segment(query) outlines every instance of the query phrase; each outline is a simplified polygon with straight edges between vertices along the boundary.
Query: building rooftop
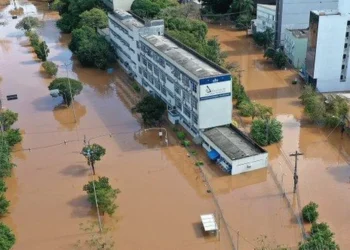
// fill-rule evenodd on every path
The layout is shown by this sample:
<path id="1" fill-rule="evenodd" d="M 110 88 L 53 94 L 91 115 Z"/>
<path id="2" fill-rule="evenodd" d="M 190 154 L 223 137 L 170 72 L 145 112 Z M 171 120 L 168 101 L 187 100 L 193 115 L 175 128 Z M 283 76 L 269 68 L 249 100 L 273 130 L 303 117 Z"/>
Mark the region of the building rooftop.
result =
<path id="1" fill-rule="evenodd" d="M 180 47 L 173 42 L 169 39 L 163 36 L 157 35 L 147 35 L 142 37 L 147 41 L 154 47 L 158 50 L 163 53 L 188 71 L 195 75 L 196 77 L 201 78 L 212 76 L 222 75 L 223 73 L 219 71 L 191 53 Z"/>
<path id="2" fill-rule="evenodd" d="M 205 131 L 204 134 L 207 137 L 228 156 L 232 160 L 243 158 L 250 156 L 257 155 L 262 153 L 266 153 L 266 151 L 260 147 L 254 142 L 251 140 L 238 129 L 232 126 L 228 127 L 224 126 L 222 127 L 216 127 Z"/>
<path id="3" fill-rule="evenodd" d="M 257 4 L 257 6 L 263 7 L 274 11 L 276 10 L 276 5 L 261 4 Z"/>
<path id="4" fill-rule="evenodd" d="M 289 31 L 291 31 L 294 37 L 299 38 L 308 38 L 308 36 L 309 30 L 307 29 L 289 29 Z"/>
<path id="5" fill-rule="evenodd" d="M 145 27 L 144 26 L 144 24 L 136 19 L 129 13 L 123 10 L 122 10 L 119 9 L 114 11 L 114 15 L 113 16 L 120 20 L 129 30 L 133 30 L 134 27 L 139 28 Z"/>
<path id="6" fill-rule="evenodd" d="M 315 10 L 311 12 L 315 13 L 316 15 L 323 16 L 337 15 L 341 15 L 341 14 L 338 10 Z"/>

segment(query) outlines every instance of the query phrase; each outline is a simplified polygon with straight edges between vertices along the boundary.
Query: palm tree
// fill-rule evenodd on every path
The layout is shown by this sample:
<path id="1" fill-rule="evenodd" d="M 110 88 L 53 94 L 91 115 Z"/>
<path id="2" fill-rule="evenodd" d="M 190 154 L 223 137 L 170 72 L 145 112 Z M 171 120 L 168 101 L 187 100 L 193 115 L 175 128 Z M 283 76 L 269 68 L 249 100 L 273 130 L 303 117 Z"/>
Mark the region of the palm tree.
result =
<path id="1" fill-rule="evenodd" d="M 254 8 L 254 4 L 253 0 L 233 0 L 233 2 L 231 8 L 232 10 L 242 12 L 249 12 L 250 15 L 253 12 Z"/>

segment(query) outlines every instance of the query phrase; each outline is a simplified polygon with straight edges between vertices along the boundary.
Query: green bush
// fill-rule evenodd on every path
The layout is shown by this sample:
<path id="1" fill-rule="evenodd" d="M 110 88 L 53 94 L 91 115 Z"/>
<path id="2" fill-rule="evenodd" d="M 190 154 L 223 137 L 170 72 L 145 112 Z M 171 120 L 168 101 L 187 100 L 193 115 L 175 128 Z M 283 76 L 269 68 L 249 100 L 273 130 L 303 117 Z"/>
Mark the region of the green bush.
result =
<path id="1" fill-rule="evenodd" d="M 141 114 L 143 121 L 146 125 L 150 125 L 153 126 L 159 124 L 166 110 L 166 106 L 162 100 L 158 98 L 149 95 L 145 97 L 133 108 L 133 112 L 134 111 Z"/>
<path id="2" fill-rule="evenodd" d="M 140 93 L 141 89 L 139 85 L 137 84 L 139 83 L 133 82 L 132 84 L 132 88 L 138 93 Z"/>
<path id="3" fill-rule="evenodd" d="M 312 223 L 316 222 L 317 218 L 318 218 L 319 214 L 317 210 L 318 206 L 316 203 L 312 202 L 311 201 L 308 205 L 304 206 L 304 208 L 302 210 L 302 216 L 304 220 L 310 223 Z"/>
<path id="4" fill-rule="evenodd" d="M 10 203 L 6 198 L 4 195 L 5 194 L 0 194 L 0 216 L 3 216 L 7 214 L 8 213 L 8 209 L 10 205 Z"/>
<path id="5" fill-rule="evenodd" d="M 239 109 L 239 115 L 243 116 L 244 117 L 250 117 L 252 116 L 254 111 L 254 107 L 253 103 L 249 102 L 251 101 L 245 100 L 241 102 L 237 108 Z"/>
<path id="6" fill-rule="evenodd" d="M 0 194 L 3 193 L 5 193 L 7 191 L 7 187 L 5 181 L 2 179 L 0 179 Z"/>
<path id="7" fill-rule="evenodd" d="M 304 105 L 306 104 L 308 99 L 311 97 L 316 96 L 317 94 L 313 87 L 310 85 L 306 85 L 303 90 L 302 93 L 302 94 L 299 98 Z"/>
<path id="8" fill-rule="evenodd" d="M 5 131 L 9 129 L 18 119 L 18 113 L 12 111 L 8 109 L 7 109 L 4 111 L 0 112 L 0 120 L 1 120 Z"/>
<path id="9" fill-rule="evenodd" d="M 182 144 L 184 147 L 189 147 L 191 144 L 189 140 L 184 140 L 183 139 Z"/>
<path id="10" fill-rule="evenodd" d="M 237 101 L 236 105 L 238 106 L 243 102 L 250 102 L 250 99 L 246 93 L 244 88 L 241 84 L 233 82 L 232 91 L 232 98 L 236 100 L 238 100 Z"/>
<path id="11" fill-rule="evenodd" d="M 5 132 L 5 138 L 9 146 L 12 147 L 18 143 L 20 143 L 22 140 L 22 136 L 19 130 L 20 129 L 10 129 Z"/>
<path id="12" fill-rule="evenodd" d="M 47 74 L 50 76 L 56 76 L 57 72 L 58 72 L 58 68 L 56 64 L 51 61 L 47 61 L 42 63 L 42 66 Z"/>
<path id="13" fill-rule="evenodd" d="M 182 131 L 180 131 L 176 133 L 178 139 L 182 141 L 183 140 L 184 140 L 186 136 L 184 132 Z"/>
<path id="14" fill-rule="evenodd" d="M 83 87 L 82 83 L 76 80 L 69 78 L 57 78 L 51 82 L 48 88 L 50 90 L 58 89 L 59 91 L 59 95 L 63 97 L 63 100 L 65 104 L 69 106 L 73 100 L 76 95 L 80 94 L 80 93 L 83 88 Z"/>
<path id="15" fill-rule="evenodd" d="M 338 245 L 336 243 L 333 238 L 334 237 L 334 233 L 330 230 L 328 225 L 325 223 L 314 223 L 312 226 L 311 230 L 311 234 L 309 238 L 303 243 L 300 243 L 299 248 L 299 250 L 313 250 L 317 249 L 328 250 L 338 250 L 340 249 Z"/>
<path id="16" fill-rule="evenodd" d="M 38 18 L 37 17 L 27 16 L 28 17 L 24 17 L 16 26 L 16 29 L 20 29 L 28 31 L 32 29 L 32 28 L 36 28 L 40 26 L 40 22 Z"/>
<path id="17" fill-rule="evenodd" d="M 286 66 L 288 61 L 287 57 L 284 53 L 283 51 L 277 51 L 274 56 L 273 59 L 274 63 L 276 66 L 276 67 L 280 69 L 285 67 Z"/>
<path id="18" fill-rule="evenodd" d="M 258 144 L 262 146 L 266 146 L 280 141 L 283 137 L 282 132 L 282 125 L 278 120 L 274 119 L 267 119 L 265 120 L 261 119 L 257 119 L 252 122 L 251 132 L 250 132 L 252 139 L 258 143 Z"/>
<path id="19" fill-rule="evenodd" d="M 12 248 L 16 241 L 15 236 L 11 230 L 6 225 L 1 222 L 0 223 L 0 249 L 3 250 L 9 250 Z"/>
<path id="20" fill-rule="evenodd" d="M 203 166 L 205 164 L 201 161 L 196 161 L 195 165 L 199 167 L 199 166 Z"/>
<path id="21" fill-rule="evenodd" d="M 26 31 L 25 35 L 26 33 L 26 35 L 29 39 L 31 46 L 34 47 L 38 46 L 40 42 L 39 35 L 34 31 Z"/>
<path id="22" fill-rule="evenodd" d="M 38 58 L 39 59 L 45 62 L 47 59 L 48 55 L 50 51 L 45 41 L 41 41 L 43 42 L 39 42 L 39 44 L 35 46 L 34 47 L 34 51 L 36 54 Z"/>

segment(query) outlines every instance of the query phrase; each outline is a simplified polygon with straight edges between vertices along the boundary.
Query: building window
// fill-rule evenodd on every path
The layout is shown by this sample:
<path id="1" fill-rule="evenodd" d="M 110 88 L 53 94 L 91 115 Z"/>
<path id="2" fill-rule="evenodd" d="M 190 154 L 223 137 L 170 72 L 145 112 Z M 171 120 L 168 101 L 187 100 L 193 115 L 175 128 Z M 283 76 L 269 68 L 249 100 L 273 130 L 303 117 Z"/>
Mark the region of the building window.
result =
<path id="1" fill-rule="evenodd" d="M 344 45 L 344 48 L 347 48 L 348 46 L 348 44 L 346 42 Z"/>
<path id="2" fill-rule="evenodd" d="M 138 60 L 140 63 L 140 55 L 138 53 Z"/>
<path id="3" fill-rule="evenodd" d="M 158 78 L 159 76 L 159 71 L 158 67 L 154 65 L 153 69 L 154 73 Z"/>
<path id="4" fill-rule="evenodd" d="M 197 83 L 193 81 L 191 81 L 192 87 L 192 91 L 195 93 L 197 93 Z"/>
<path id="5" fill-rule="evenodd" d="M 346 54 L 343 54 L 343 59 L 346 59 Z"/>
<path id="6" fill-rule="evenodd" d="M 166 88 L 166 92 L 170 97 L 174 98 L 174 95 L 171 90 L 167 89 Z"/>
<path id="7" fill-rule="evenodd" d="M 190 118 L 191 117 L 191 113 L 189 108 L 185 105 L 183 107 L 183 112 L 186 116 Z"/>
<path id="8" fill-rule="evenodd" d="M 161 93 L 165 96 L 167 96 L 166 88 L 163 84 L 161 87 Z"/>
<path id="9" fill-rule="evenodd" d="M 157 80 L 156 79 L 155 86 L 159 91 L 160 89 L 160 84 L 159 80 Z"/>
<path id="10" fill-rule="evenodd" d="M 191 106 L 196 110 L 197 110 L 198 100 L 193 96 L 192 95 L 191 102 Z"/>
<path id="11" fill-rule="evenodd" d="M 347 25 L 350 26 L 350 21 L 347 21 Z"/>
<path id="12" fill-rule="evenodd" d="M 182 103 L 180 99 L 180 98 L 175 97 L 175 104 L 176 108 L 180 110 L 181 112 L 182 110 Z"/>
<path id="13" fill-rule="evenodd" d="M 166 76 L 164 72 L 162 71 L 160 71 L 160 78 L 163 83 L 167 82 L 166 81 Z"/>
<path id="14" fill-rule="evenodd" d="M 190 94 L 185 90 L 183 90 L 183 98 L 186 102 L 190 102 L 190 98 L 189 100 L 190 97 Z"/>
<path id="15" fill-rule="evenodd" d="M 142 76 L 142 68 L 141 67 L 137 68 L 139 69 L 139 72 Z"/>
<path id="16" fill-rule="evenodd" d="M 149 61 L 147 61 L 148 68 L 152 73 L 153 68 L 152 67 L 152 63 Z"/>
<path id="17" fill-rule="evenodd" d="M 344 78 L 343 74 L 342 76 L 341 74 L 340 80 L 342 81 Z"/>
<path id="18" fill-rule="evenodd" d="M 138 41 L 136 43 L 138 50 L 140 47 L 140 45 Z"/>
<path id="19" fill-rule="evenodd" d="M 346 38 L 350 37 L 349 36 L 349 32 L 346 32 Z"/>
<path id="20" fill-rule="evenodd" d="M 345 65 L 342 65 L 342 70 L 346 69 L 345 68 Z"/>
<path id="21" fill-rule="evenodd" d="M 192 120 L 194 124 L 198 125 L 198 116 L 194 113 L 192 113 Z"/>
<path id="22" fill-rule="evenodd" d="M 181 87 L 177 84 L 175 84 L 174 89 L 175 87 L 175 92 L 179 95 L 181 96 Z"/>

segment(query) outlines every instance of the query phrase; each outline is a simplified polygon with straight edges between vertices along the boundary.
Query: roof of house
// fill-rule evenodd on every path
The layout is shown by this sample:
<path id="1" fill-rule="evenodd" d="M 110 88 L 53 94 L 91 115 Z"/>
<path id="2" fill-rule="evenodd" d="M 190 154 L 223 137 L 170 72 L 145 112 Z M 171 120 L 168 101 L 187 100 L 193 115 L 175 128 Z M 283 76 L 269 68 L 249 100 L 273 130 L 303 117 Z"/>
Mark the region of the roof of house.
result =
<path id="1" fill-rule="evenodd" d="M 209 129 L 204 132 L 204 135 L 209 139 L 222 151 L 232 160 L 243 158 L 256 155 L 263 153 L 266 153 L 266 151 L 260 147 L 258 145 L 245 135 L 238 129 L 232 126 L 229 127 L 225 126 L 217 127 Z"/>
<path id="2" fill-rule="evenodd" d="M 184 49 L 179 46 L 169 39 L 164 36 L 158 35 L 146 35 L 142 37 L 154 47 L 159 51 L 164 54 L 190 72 L 199 78 L 214 76 L 222 75 L 223 73 L 219 71 L 191 53 Z"/>

